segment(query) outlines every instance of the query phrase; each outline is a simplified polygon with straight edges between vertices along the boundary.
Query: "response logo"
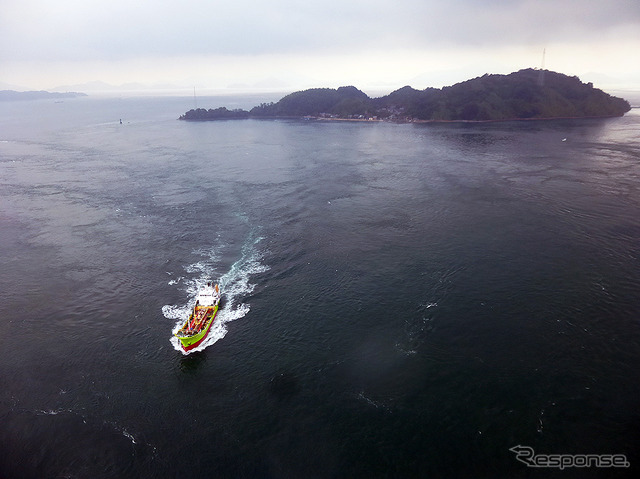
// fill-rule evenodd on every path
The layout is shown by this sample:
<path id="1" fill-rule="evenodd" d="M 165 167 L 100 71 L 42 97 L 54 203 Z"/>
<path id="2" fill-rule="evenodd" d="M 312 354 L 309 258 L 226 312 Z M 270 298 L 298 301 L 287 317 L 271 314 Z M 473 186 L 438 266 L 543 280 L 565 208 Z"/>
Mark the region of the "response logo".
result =
<path id="1" fill-rule="evenodd" d="M 540 468 L 557 468 L 562 469 L 575 467 L 578 468 L 586 468 L 590 467 L 603 468 L 619 467 L 628 468 L 630 464 L 624 454 L 579 454 L 575 455 L 565 454 L 535 454 L 532 447 L 518 445 L 508 449 L 516 454 L 516 459 L 529 467 Z"/>

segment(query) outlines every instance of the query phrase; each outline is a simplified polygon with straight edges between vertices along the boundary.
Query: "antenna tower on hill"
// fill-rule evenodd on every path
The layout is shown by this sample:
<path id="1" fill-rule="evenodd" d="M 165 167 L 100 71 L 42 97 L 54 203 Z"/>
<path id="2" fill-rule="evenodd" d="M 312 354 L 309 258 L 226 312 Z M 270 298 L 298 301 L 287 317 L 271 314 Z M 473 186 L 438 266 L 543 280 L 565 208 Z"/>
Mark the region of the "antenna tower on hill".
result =
<path id="1" fill-rule="evenodd" d="M 542 61 L 538 79 L 538 85 L 540 86 L 544 86 L 544 76 L 545 60 L 546 48 L 543 48 L 543 50 Z"/>

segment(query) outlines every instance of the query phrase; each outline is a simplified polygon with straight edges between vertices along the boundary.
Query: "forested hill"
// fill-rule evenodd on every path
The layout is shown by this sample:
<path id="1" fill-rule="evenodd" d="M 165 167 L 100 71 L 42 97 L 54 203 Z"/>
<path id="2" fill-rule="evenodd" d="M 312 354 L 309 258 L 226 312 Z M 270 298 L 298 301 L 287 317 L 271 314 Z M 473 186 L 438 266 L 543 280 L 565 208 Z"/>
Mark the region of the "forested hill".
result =
<path id="1" fill-rule="evenodd" d="M 549 71 L 527 69 L 506 75 L 487 75 L 440 89 L 428 89 L 419 91 L 406 87 L 376 101 L 380 109 L 394 110 L 400 108 L 405 115 L 421 120 L 491 120 L 578 117 L 598 117 L 621 116 L 631 109 L 629 103 L 623 99 L 614 97 L 594 87 L 591 83 L 584 84 L 577 78 Z"/>
<path id="2" fill-rule="evenodd" d="M 627 100 L 611 96 L 589 83 L 582 83 L 579 78 L 544 70 L 525 69 L 506 75 L 489 74 L 441 89 L 431 88 L 419 90 L 406 86 L 383 97 L 373 99 L 353 86 L 335 89 L 323 88 L 295 92 L 284 97 L 276 103 L 262 104 L 248 112 L 241 110 L 228 111 L 224 107 L 213 110 L 191 110 L 179 118 L 186 120 L 203 120 L 229 118 L 320 117 L 350 119 L 386 119 L 392 121 L 488 121 L 520 119 L 571 118 L 621 116 L 631 109 Z"/>

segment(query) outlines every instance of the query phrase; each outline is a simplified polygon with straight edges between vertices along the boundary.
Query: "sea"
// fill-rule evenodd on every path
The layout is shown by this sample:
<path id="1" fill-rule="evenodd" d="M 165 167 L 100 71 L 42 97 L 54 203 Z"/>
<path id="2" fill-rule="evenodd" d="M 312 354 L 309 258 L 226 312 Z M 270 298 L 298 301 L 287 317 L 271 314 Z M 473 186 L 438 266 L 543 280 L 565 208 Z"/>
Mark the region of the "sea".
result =
<path id="1" fill-rule="evenodd" d="M 640 108 L 618 118 L 476 123 L 389 123 L 283 119 L 186 122 L 177 118 L 194 105 L 194 97 L 122 97 L 0 102 L 0 478 L 421 478 L 640 477 Z M 173 335 L 193 307 L 198 288 L 210 280 L 220 284 L 224 299 L 208 340 L 187 355 Z M 246 108 L 279 98 L 251 96 L 197 97 L 198 107 Z"/>

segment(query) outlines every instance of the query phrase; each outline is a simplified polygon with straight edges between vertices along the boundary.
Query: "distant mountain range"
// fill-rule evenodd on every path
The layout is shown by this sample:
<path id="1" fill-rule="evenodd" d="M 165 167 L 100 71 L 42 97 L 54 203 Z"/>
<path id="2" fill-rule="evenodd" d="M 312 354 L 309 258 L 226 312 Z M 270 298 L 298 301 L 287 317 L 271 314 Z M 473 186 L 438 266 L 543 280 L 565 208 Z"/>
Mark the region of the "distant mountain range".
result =
<path id="1" fill-rule="evenodd" d="M 34 100 L 41 99 L 57 99 L 72 98 L 84 96 L 88 96 L 84 93 L 74 92 L 59 92 L 37 91 L 23 91 L 23 92 L 11 90 L 2 90 L 0 93 L 0 101 Z"/>
<path id="2" fill-rule="evenodd" d="M 612 96 L 596 88 L 590 83 L 584 83 L 578 78 L 546 70 L 525 69 L 506 75 L 489 74 L 440 89 L 432 88 L 417 90 L 407 86 L 379 98 L 371 98 L 363 92 L 352 86 L 335 89 L 318 88 L 295 92 L 284 97 L 276 103 L 264 103 L 249 110 L 228 110 L 223 107 L 208 110 L 200 108 L 186 112 L 180 119 L 201 121 L 223 119 L 302 117 L 345 119 L 373 119 L 405 122 L 410 121 L 497 121 L 517 119 L 581 118 L 621 116 L 631 109 L 626 100 Z"/>
<path id="3" fill-rule="evenodd" d="M 116 85 L 111 84 L 101 81 L 91 81 L 86 83 L 63 85 L 50 89 L 54 91 L 71 91 L 75 90 L 101 94 L 106 93 L 148 92 L 170 90 L 172 91 L 189 90 L 189 87 L 183 87 L 172 84 L 159 83 L 153 84 L 147 84 L 132 82 Z"/>

